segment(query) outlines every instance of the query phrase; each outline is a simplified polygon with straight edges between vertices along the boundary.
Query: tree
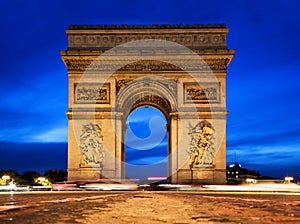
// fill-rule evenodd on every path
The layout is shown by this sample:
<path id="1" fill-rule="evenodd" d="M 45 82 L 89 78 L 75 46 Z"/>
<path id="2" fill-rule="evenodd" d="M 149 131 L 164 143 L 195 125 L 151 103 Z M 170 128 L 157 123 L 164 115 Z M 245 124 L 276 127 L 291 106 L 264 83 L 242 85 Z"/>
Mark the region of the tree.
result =
<path id="1" fill-rule="evenodd" d="M 65 170 L 60 170 L 54 169 L 52 170 L 47 170 L 44 172 L 44 176 L 51 182 L 53 183 L 56 182 L 61 182 L 66 181 L 67 177 L 67 171 Z"/>
<path id="2" fill-rule="evenodd" d="M 0 170 L 0 178 L 1 180 L 3 176 L 9 176 L 9 180 L 6 181 L 2 180 L 0 184 L 4 185 L 8 183 L 7 182 L 17 183 L 21 182 L 21 177 L 17 170 Z"/>
<path id="3" fill-rule="evenodd" d="M 23 173 L 21 177 L 23 181 L 22 185 L 23 184 L 28 185 L 34 185 L 35 183 L 35 179 L 36 179 L 41 176 L 41 174 L 35 171 L 27 171 Z"/>

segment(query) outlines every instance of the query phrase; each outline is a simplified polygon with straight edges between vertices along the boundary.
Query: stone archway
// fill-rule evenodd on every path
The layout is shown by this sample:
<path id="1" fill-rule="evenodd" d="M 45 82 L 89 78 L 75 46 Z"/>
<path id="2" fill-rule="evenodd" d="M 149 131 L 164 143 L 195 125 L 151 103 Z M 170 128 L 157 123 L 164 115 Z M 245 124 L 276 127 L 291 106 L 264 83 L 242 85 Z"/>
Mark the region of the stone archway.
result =
<path id="1" fill-rule="evenodd" d="M 176 96 L 165 84 L 166 80 L 148 79 L 141 78 L 136 80 L 126 82 L 126 84 L 121 88 L 116 101 L 116 110 L 122 112 L 123 115 L 122 120 L 122 133 L 123 138 L 121 142 L 126 143 L 125 137 L 125 133 L 127 128 L 125 123 L 129 114 L 138 107 L 143 106 L 151 106 L 157 109 L 163 113 L 165 117 L 167 122 L 168 142 L 168 155 L 172 155 L 172 147 L 170 147 L 170 123 L 173 118 L 173 114 L 176 114 L 177 109 Z M 122 151 L 121 156 L 122 154 L 121 163 L 122 161 L 121 170 L 121 177 L 124 178 L 125 176 L 125 146 L 123 143 Z M 172 173 L 171 162 L 171 156 L 168 156 L 168 177 L 170 177 Z M 170 80 L 166 81 L 170 84 Z"/>
<path id="2" fill-rule="evenodd" d="M 160 109 L 152 105 L 144 104 L 131 111 L 124 126 L 123 132 L 124 140 L 123 138 L 124 146 L 122 153 L 122 178 L 128 178 L 136 180 L 163 180 L 164 182 L 168 181 L 170 174 L 169 165 L 171 161 L 168 161 L 171 148 L 169 142 L 169 127 L 167 119 Z"/>
<path id="3" fill-rule="evenodd" d="M 157 108 L 167 117 L 169 136 L 169 180 L 173 183 L 225 183 L 226 179 L 226 83 L 227 67 L 233 57 L 234 51 L 226 48 L 226 37 L 228 30 L 224 25 L 210 25 L 176 26 L 166 25 L 158 26 L 72 26 L 67 30 L 68 38 L 68 49 L 60 52 L 68 71 L 69 82 L 68 139 L 68 180 L 95 180 L 101 178 L 120 179 L 124 178 L 124 166 L 122 158 L 124 151 L 124 132 L 126 128 L 125 121 L 131 111 L 142 105 L 149 105 Z"/>
<path id="4" fill-rule="evenodd" d="M 169 83 L 174 82 L 171 80 L 143 78 L 139 78 L 132 81 L 127 81 L 125 85 L 119 90 L 116 101 L 116 107 L 115 105 L 117 111 L 122 111 L 125 117 L 129 112 L 142 105 L 151 105 L 157 108 L 162 111 L 167 118 L 169 118 L 171 112 L 177 112 L 177 102 L 176 98 L 175 93 L 171 91 L 168 87 L 164 85 L 166 81 Z"/>

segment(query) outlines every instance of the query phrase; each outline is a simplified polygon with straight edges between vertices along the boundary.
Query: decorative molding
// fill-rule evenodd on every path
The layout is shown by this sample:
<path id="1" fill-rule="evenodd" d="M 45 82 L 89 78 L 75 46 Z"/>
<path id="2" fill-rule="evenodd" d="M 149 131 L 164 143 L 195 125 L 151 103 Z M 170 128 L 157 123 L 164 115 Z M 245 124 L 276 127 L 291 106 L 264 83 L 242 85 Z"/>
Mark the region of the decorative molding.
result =
<path id="1" fill-rule="evenodd" d="M 184 83 L 184 103 L 207 104 L 208 103 L 220 103 L 220 83 L 216 82 L 218 83 Z"/>
<path id="2" fill-rule="evenodd" d="M 161 61 L 147 60 L 141 60 L 133 63 L 128 64 L 119 69 L 118 71 L 128 71 L 132 72 L 143 71 L 182 71 L 182 69 L 173 64 L 167 63 Z"/>
<path id="3" fill-rule="evenodd" d="M 73 24 L 69 26 L 69 30 L 96 30 L 121 29 L 184 29 L 205 28 L 226 28 L 226 26 L 223 22 L 222 24 L 160 24 L 144 25 L 138 24 L 140 25 L 135 25 L 123 24 L 119 25 L 117 24 L 103 25 L 99 24 L 95 25 L 77 25 Z"/>
<path id="4" fill-rule="evenodd" d="M 152 105 L 160 107 L 160 109 L 166 113 L 167 114 L 169 114 L 172 110 L 171 106 L 167 99 L 164 98 L 160 96 L 153 94 L 141 92 L 141 93 L 134 96 L 130 99 L 128 101 L 126 104 L 130 106 L 132 108 L 136 108 L 143 105 Z M 125 111 L 129 111 L 128 109 Z"/>
<path id="5" fill-rule="evenodd" d="M 222 71 L 226 70 L 230 60 L 229 58 L 204 59 L 204 61 L 194 60 L 188 60 L 174 61 L 174 64 L 166 63 L 161 61 L 147 60 L 143 60 L 131 63 L 123 66 L 122 59 L 116 60 L 98 61 L 93 58 L 87 59 L 74 59 L 68 58 L 63 60 L 69 71 L 76 72 L 103 72 L 107 71 L 130 72 L 154 72 L 191 71 L 207 71 L 214 70 Z M 181 65 L 179 67 L 173 64 Z"/>
<path id="6" fill-rule="evenodd" d="M 169 89 L 170 91 L 174 97 L 177 97 L 177 82 L 174 80 L 173 80 L 169 79 L 171 80 L 164 80 L 158 81 L 162 84 L 166 87 L 167 87 L 168 91 Z"/>
<path id="7" fill-rule="evenodd" d="M 103 142 L 102 130 L 99 126 L 99 125 L 91 123 L 86 124 L 82 125 L 82 132 L 80 136 L 80 147 L 79 145 L 82 155 L 81 160 L 80 167 L 95 167 L 101 169 L 103 168 L 104 153 Z"/>
<path id="8" fill-rule="evenodd" d="M 205 59 L 206 64 L 208 65 L 211 70 L 227 70 L 227 67 L 230 62 L 230 59 L 228 58 L 220 58 L 216 59 Z"/>
<path id="9" fill-rule="evenodd" d="M 121 80 L 116 80 L 116 94 L 118 94 L 120 90 L 133 80 L 129 79 L 119 79 Z"/>
<path id="10" fill-rule="evenodd" d="M 172 32 L 163 34 L 159 32 L 139 33 L 119 33 L 83 34 L 68 34 L 68 41 L 69 49 L 74 48 L 84 49 L 85 48 L 99 49 L 106 48 L 112 48 L 119 45 L 132 41 L 145 40 L 151 39 L 160 40 L 164 40 L 179 43 L 177 44 L 183 45 L 192 49 L 206 49 L 210 48 L 215 49 L 226 49 L 226 38 L 227 32 L 217 32 L 209 33 L 205 32 L 201 33 L 187 32 L 181 33 L 174 33 Z M 155 47 L 155 45 L 152 46 Z"/>
<path id="11" fill-rule="evenodd" d="M 110 84 L 108 83 L 74 83 L 74 103 L 77 104 L 109 104 L 110 102 Z"/>
<path id="12" fill-rule="evenodd" d="M 163 112 L 166 116 L 169 115 L 172 110 L 172 107 L 170 103 L 165 97 L 161 96 L 160 96 L 159 92 L 157 95 L 155 92 L 141 91 L 140 93 L 133 95 L 129 98 L 126 99 L 126 101 L 119 105 L 117 106 L 124 112 L 124 116 L 127 117 L 130 112 L 134 109 L 144 105 L 153 106 L 157 108 Z"/>
<path id="13" fill-rule="evenodd" d="M 152 80 L 160 83 L 166 87 L 172 94 L 175 98 L 177 94 L 177 82 L 174 80 L 168 80 L 164 79 L 166 80 Z M 116 80 L 116 94 L 118 94 L 123 87 L 136 80 L 130 79 L 118 79 L 120 80 Z M 141 80 L 137 80 L 135 81 L 139 81 Z"/>
<path id="14" fill-rule="evenodd" d="M 213 160 L 215 156 L 216 152 L 214 146 L 215 139 L 214 135 L 215 131 L 213 127 L 208 121 L 204 120 L 195 125 L 194 127 L 190 125 L 189 128 L 189 133 L 188 133 L 191 138 L 190 147 L 188 151 L 190 158 L 189 164 L 191 169 L 197 167 L 197 168 L 209 165 L 213 165 Z"/>
<path id="15" fill-rule="evenodd" d="M 112 48 L 118 45 L 131 41 L 153 39 L 171 41 L 183 45 L 192 49 L 205 49 L 209 48 L 218 49 L 227 49 L 226 44 L 226 37 L 228 30 L 224 24 L 216 25 L 210 25 L 212 24 L 205 25 L 201 24 L 187 25 L 180 24 L 176 25 L 165 24 L 161 25 L 154 24 L 149 26 L 136 25 L 84 25 L 80 26 L 76 25 L 71 25 L 67 31 L 68 39 L 68 48 L 70 49 L 74 48 L 83 49 L 103 49 Z"/>

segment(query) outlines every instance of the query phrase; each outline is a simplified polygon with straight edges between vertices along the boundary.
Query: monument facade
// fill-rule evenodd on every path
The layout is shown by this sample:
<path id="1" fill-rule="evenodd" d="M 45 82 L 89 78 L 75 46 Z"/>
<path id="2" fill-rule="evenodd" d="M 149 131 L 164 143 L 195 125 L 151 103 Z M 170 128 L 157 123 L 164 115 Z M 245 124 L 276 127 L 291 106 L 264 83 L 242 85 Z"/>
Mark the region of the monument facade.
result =
<path id="1" fill-rule="evenodd" d="M 167 120 L 168 142 L 168 179 L 170 183 L 205 183 L 220 184 L 226 182 L 226 78 L 227 68 L 235 52 L 227 48 L 226 39 L 228 30 L 225 25 L 157 25 L 145 26 L 115 25 L 105 26 L 71 25 L 67 31 L 68 41 L 68 49 L 60 52 L 68 71 L 68 157 L 68 180 L 96 180 L 100 178 L 121 179 L 125 178 L 126 151 L 126 120 L 130 113 L 135 109 L 142 106 L 151 106 L 156 108 L 164 114 Z"/>

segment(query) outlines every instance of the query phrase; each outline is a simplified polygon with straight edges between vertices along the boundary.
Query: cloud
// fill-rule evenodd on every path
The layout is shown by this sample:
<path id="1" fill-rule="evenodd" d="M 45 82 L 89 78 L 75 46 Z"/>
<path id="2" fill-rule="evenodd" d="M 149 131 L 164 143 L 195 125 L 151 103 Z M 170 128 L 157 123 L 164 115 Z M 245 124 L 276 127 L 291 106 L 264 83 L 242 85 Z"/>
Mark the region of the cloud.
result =
<path id="1" fill-rule="evenodd" d="M 126 150 L 126 162 L 130 164 L 148 164 L 159 163 L 162 159 L 163 158 L 167 158 L 168 154 L 168 150 L 166 145 L 161 144 L 152 149 L 148 150 L 137 150 L 127 147 Z"/>
<path id="2" fill-rule="evenodd" d="M 148 150 L 153 148 L 159 145 L 164 144 L 167 140 L 167 134 L 165 131 L 161 133 L 160 131 L 156 132 L 155 131 L 151 132 L 151 135 L 145 138 L 139 138 L 129 132 L 126 136 L 126 145 L 129 147 L 139 150 Z"/>
<path id="3" fill-rule="evenodd" d="M 135 149 L 142 150 L 146 150 L 151 149 L 161 144 L 166 144 L 163 142 L 167 141 L 166 120 L 160 111 L 152 107 L 141 107 L 132 112 L 128 118 L 127 122 L 128 126 L 126 133 L 126 146 Z"/>
<path id="4" fill-rule="evenodd" d="M 278 129 L 274 128 L 265 130 L 264 128 L 260 129 L 258 125 L 257 127 L 257 132 L 255 129 L 251 129 L 247 132 L 243 134 L 243 133 L 238 134 L 238 133 L 234 134 L 232 137 L 229 135 L 227 143 L 227 146 L 232 148 L 237 147 L 247 146 L 264 145 L 278 145 L 282 146 L 298 144 L 300 143 L 300 126 L 294 127 L 289 128 L 291 129 Z"/>
<path id="5" fill-rule="evenodd" d="M 68 134 L 67 127 L 65 126 L 61 127 L 59 127 L 49 130 L 45 131 L 47 132 L 37 134 L 31 137 L 32 138 L 27 141 L 31 142 L 67 142 L 68 140 Z"/>
<path id="6" fill-rule="evenodd" d="M 257 170 L 263 175 L 267 175 L 275 177 L 282 178 L 287 174 L 292 175 L 296 177 L 300 174 L 300 167 L 299 163 L 300 157 L 299 152 L 300 144 L 292 146 L 282 146 L 278 145 L 262 146 L 257 145 L 249 146 L 245 146 L 237 148 L 227 148 L 227 165 L 235 161 L 235 160 L 240 163 L 244 167 L 251 169 Z"/>

